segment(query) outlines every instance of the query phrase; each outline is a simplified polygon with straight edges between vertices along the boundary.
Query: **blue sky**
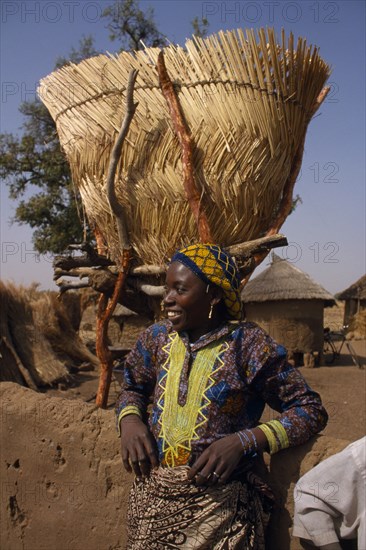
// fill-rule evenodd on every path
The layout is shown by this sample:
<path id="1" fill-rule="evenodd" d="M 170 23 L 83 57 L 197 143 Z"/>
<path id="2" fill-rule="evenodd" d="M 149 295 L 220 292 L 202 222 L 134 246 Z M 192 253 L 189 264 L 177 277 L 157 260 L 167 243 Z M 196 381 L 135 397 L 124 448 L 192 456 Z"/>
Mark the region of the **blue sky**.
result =
<path id="1" fill-rule="evenodd" d="M 344 289 L 365 273 L 365 7 L 365 1 L 235 1 L 231 2 L 159 0 L 139 3 L 141 7 L 153 6 L 158 28 L 173 42 L 182 44 L 191 33 L 190 21 L 197 15 L 208 17 L 210 34 L 221 29 L 274 27 L 278 33 L 284 28 L 320 47 L 321 56 L 333 67 L 330 95 L 309 126 L 301 175 L 294 191 L 301 195 L 303 202 L 284 224 L 282 231 L 287 236 L 290 246 L 280 250 L 279 254 L 307 273 L 331 292 L 336 292 Z M 72 47 L 77 47 L 82 35 L 94 35 L 97 50 L 113 52 L 119 47 L 109 40 L 105 20 L 101 18 L 101 12 L 111 1 L 68 0 L 10 1 L 3 0 L 1 4 L 1 132 L 18 132 L 23 120 L 17 109 L 23 100 L 33 100 L 39 80 L 51 72 L 57 57 L 67 55 Z M 31 242 L 31 230 L 25 226 L 9 225 L 14 209 L 14 203 L 8 199 L 6 186 L 1 182 L 1 277 L 26 286 L 34 281 L 41 283 L 41 288 L 56 288 L 52 280 L 52 258 L 48 256 L 36 257 Z"/>

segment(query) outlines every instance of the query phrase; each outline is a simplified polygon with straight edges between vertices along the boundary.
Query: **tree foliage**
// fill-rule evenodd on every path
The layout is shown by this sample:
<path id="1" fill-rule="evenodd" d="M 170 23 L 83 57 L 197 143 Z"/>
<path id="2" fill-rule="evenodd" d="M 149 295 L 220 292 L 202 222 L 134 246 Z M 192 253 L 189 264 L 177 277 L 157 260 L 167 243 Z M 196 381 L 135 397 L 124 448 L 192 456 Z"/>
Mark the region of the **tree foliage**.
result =
<path id="1" fill-rule="evenodd" d="M 21 199 L 16 209 L 14 220 L 21 224 L 28 224 L 35 229 L 33 236 L 33 242 L 37 251 L 42 252 L 58 252 L 64 250 L 71 239 L 81 240 L 82 234 L 81 225 L 78 219 L 69 168 L 60 148 L 53 121 L 46 108 L 38 101 L 23 103 L 20 110 L 28 120 L 23 124 L 24 133 L 21 138 L 8 134 L 0 135 L 0 176 L 9 181 L 10 198 L 15 199 Z M 28 191 L 39 190 L 29 197 Z"/>
<path id="2" fill-rule="evenodd" d="M 92 35 L 83 36 L 79 42 L 79 46 L 77 49 L 72 47 L 68 56 L 64 57 L 60 56 L 55 63 L 55 69 L 60 68 L 70 63 L 74 63 L 76 64 L 80 62 L 84 59 L 97 55 L 99 52 L 95 49 L 94 44 L 94 39 Z"/>
<path id="3" fill-rule="evenodd" d="M 203 38 L 205 38 L 207 35 L 209 23 L 208 19 L 204 17 L 200 19 L 196 16 L 191 22 L 191 23 L 193 30 L 193 34 L 198 37 Z"/>
<path id="4" fill-rule="evenodd" d="M 157 28 L 154 18 L 154 8 L 148 7 L 145 12 L 141 10 L 137 0 L 118 0 L 106 8 L 103 13 L 103 17 L 109 19 L 109 23 L 107 24 L 107 28 L 110 32 L 109 37 L 112 41 L 118 40 L 120 44 L 120 50 L 138 50 L 142 49 L 144 45 L 148 47 L 161 47 L 166 45 L 166 38 Z"/>
<path id="5" fill-rule="evenodd" d="M 14 220 L 20 224 L 27 224 L 34 229 L 32 240 L 36 250 L 41 253 L 48 252 L 57 253 L 63 251 L 70 242 L 81 242 L 85 236 L 79 213 L 81 203 L 73 186 L 69 166 L 60 146 L 55 124 L 48 110 L 40 100 L 22 102 L 19 110 L 24 115 L 23 132 L 21 137 L 10 134 L 0 134 L 0 177 L 8 183 L 10 198 L 19 201 L 15 213 Z M 69 59 L 60 58 L 56 64 L 57 69 L 70 61 L 79 62 L 84 58 L 96 54 L 91 37 L 81 39 L 79 50 L 72 49 Z"/>

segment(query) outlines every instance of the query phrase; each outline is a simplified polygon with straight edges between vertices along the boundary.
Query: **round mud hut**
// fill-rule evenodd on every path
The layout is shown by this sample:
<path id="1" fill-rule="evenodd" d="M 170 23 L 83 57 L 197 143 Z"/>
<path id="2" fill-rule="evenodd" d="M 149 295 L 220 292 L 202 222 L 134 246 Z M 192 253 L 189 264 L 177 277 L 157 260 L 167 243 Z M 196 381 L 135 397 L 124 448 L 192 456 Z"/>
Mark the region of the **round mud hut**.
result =
<path id="1" fill-rule="evenodd" d="M 245 305 L 247 320 L 256 322 L 276 340 L 287 348 L 290 358 L 297 364 L 301 364 L 303 358 L 305 365 L 314 366 L 314 361 L 320 361 L 322 356 L 323 342 L 323 317 L 324 307 L 333 306 L 335 301 L 332 295 L 298 268 L 273 253 L 271 265 L 264 271 L 246 285 L 242 293 L 242 299 Z"/>

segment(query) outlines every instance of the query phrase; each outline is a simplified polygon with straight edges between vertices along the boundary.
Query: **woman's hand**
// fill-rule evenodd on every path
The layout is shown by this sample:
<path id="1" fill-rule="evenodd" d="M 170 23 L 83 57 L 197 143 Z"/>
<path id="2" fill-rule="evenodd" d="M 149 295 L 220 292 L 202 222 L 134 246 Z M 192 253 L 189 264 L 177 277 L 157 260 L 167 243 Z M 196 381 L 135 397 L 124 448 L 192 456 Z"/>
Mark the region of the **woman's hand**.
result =
<path id="1" fill-rule="evenodd" d="M 200 456 L 191 467 L 187 478 L 191 480 L 195 479 L 196 485 L 213 485 L 217 483 L 225 483 L 238 465 L 244 454 L 242 445 L 239 438 L 236 434 L 232 434 L 216 441 L 209 446 Z"/>
<path id="2" fill-rule="evenodd" d="M 129 415 L 121 419 L 120 423 L 121 433 L 121 450 L 122 460 L 126 471 L 131 472 L 133 471 L 137 477 L 143 477 L 149 475 L 151 468 L 156 468 L 159 466 L 157 450 L 154 439 L 145 423 L 136 415 Z"/>
<path id="3" fill-rule="evenodd" d="M 210 445 L 201 455 L 192 466 L 188 475 L 189 480 L 195 479 L 196 485 L 213 485 L 216 483 L 225 483 L 229 478 L 243 457 L 249 455 L 254 452 L 259 452 L 268 451 L 268 442 L 262 430 L 257 427 L 246 431 L 247 437 L 239 437 L 237 433 L 221 438 Z"/>

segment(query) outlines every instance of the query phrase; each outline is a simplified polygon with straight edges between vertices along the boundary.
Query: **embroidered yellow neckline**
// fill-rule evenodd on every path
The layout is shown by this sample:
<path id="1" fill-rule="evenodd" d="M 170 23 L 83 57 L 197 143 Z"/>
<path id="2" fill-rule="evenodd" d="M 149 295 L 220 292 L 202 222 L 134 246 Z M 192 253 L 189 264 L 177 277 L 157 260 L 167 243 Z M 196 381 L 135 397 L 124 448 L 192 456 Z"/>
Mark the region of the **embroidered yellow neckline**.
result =
<path id="1" fill-rule="evenodd" d="M 185 346 L 177 333 L 172 333 L 167 345 L 163 348 L 167 353 L 167 359 L 162 368 L 165 372 L 159 383 L 162 393 L 157 405 L 162 411 L 159 422 L 161 426 L 159 437 L 163 439 L 163 452 L 166 465 L 172 467 L 176 466 L 182 463 L 180 456 L 189 457 L 191 449 L 191 440 L 198 440 L 197 429 L 208 421 L 203 411 L 210 403 L 207 393 L 214 383 L 214 376 L 223 365 L 220 355 L 229 345 L 220 341 L 215 341 L 198 351 L 195 359 L 192 365 L 189 377 L 187 399 L 183 406 L 179 404 L 178 399 L 180 379 L 186 352 Z M 218 360 L 218 367 L 213 371 L 213 364 Z"/>

